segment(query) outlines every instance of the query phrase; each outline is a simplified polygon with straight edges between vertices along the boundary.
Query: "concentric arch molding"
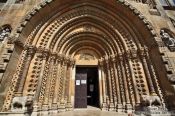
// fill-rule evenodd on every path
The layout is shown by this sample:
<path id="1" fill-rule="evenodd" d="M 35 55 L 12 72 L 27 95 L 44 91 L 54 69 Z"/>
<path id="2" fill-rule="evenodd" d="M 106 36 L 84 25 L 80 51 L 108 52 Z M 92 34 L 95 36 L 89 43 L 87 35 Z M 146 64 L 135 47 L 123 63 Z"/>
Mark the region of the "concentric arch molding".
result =
<path id="1" fill-rule="evenodd" d="M 57 8 L 56 4 L 57 5 L 56 3 L 60 3 L 59 2 L 59 0 L 47 0 L 42 2 L 32 9 L 25 17 L 20 24 L 21 25 L 17 28 L 15 36 L 15 41 L 21 43 L 25 43 L 20 40 L 20 38 L 28 37 L 27 36 L 33 31 L 34 27 L 35 29 L 43 24 L 41 23 L 47 20 L 57 12 L 57 10 L 53 10 Z M 142 21 L 147 28 L 150 32 L 154 38 L 157 42 L 159 44 L 161 40 L 157 37 L 156 33 L 151 24 L 146 18 L 143 14 L 134 7 L 131 4 L 124 0 L 112 0 L 111 1 L 116 3 L 114 4 L 118 4 L 120 5 L 131 12 Z M 37 25 L 41 19 L 42 21 L 40 24 L 40 25 Z M 70 1 L 71 0 L 66 0 L 65 3 Z M 61 4 L 58 4 L 58 5 L 59 6 Z M 82 3 L 83 0 L 81 0 Z M 89 0 L 84 0 L 87 1 Z M 101 0 L 104 1 L 106 0 Z M 48 14 L 50 15 L 47 15 Z"/>

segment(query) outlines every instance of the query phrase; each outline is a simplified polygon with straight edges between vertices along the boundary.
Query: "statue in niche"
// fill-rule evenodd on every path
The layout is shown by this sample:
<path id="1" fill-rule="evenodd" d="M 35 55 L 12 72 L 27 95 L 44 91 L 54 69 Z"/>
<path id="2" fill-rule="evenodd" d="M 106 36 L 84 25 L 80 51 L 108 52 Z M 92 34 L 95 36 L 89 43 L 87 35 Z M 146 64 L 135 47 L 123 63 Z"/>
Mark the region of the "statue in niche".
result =
<path id="1" fill-rule="evenodd" d="M 169 33 L 168 33 L 164 30 L 162 29 L 160 32 L 161 37 L 165 44 L 170 50 L 171 51 L 175 51 L 175 38 L 171 37 Z"/>
<path id="2" fill-rule="evenodd" d="M 86 53 L 82 53 L 84 54 L 80 54 L 79 60 L 95 60 L 95 57 L 93 55 Z"/>
<path id="3" fill-rule="evenodd" d="M 3 28 L 5 29 L 0 30 L 0 41 L 4 41 L 5 39 L 6 38 L 10 35 L 11 31 L 12 30 L 8 27 Z"/>

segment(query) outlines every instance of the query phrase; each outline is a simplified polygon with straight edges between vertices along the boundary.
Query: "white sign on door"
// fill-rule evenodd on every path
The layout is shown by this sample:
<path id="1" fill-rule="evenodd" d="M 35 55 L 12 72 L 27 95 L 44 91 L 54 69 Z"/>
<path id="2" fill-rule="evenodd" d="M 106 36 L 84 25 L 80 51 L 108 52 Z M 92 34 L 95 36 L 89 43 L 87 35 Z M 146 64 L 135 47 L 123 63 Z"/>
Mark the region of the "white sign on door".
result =
<path id="1" fill-rule="evenodd" d="M 86 84 L 86 80 L 81 80 L 81 84 Z"/>
<path id="2" fill-rule="evenodd" d="M 80 85 L 80 80 L 76 80 L 76 85 Z"/>

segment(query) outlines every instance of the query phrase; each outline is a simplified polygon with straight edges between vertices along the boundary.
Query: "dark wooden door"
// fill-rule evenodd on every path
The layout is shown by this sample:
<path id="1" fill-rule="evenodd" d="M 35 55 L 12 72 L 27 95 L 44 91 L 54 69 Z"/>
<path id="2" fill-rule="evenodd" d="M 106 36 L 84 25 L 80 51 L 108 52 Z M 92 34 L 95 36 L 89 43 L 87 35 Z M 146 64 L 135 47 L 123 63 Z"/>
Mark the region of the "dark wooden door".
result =
<path id="1" fill-rule="evenodd" d="M 87 73 L 79 72 L 76 74 L 75 83 L 75 108 L 87 108 Z"/>

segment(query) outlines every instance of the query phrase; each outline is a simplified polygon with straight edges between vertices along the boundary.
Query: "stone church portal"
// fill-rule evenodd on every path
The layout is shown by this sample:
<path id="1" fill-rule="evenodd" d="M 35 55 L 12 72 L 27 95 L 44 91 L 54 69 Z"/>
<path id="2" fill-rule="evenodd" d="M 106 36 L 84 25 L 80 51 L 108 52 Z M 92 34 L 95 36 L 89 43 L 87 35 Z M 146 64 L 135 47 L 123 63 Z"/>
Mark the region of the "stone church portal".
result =
<path id="1" fill-rule="evenodd" d="M 13 65 L 13 75 L 8 77 L 12 81 L 5 95 L 3 104 L 1 109 L 3 112 L 10 111 L 16 111 L 21 109 L 32 112 L 53 111 L 59 111 L 57 112 L 72 110 L 75 108 L 87 108 L 88 105 L 96 107 L 102 110 L 121 112 L 131 112 L 139 110 L 146 106 L 156 106 L 162 109 L 166 109 L 169 103 L 166 98 L 166 90 L 172 90 L 168 80 L 164 78 L 166 73 L 161 56 L 159 42 L 163 42 L 157 36 L 149 21 L 136 9 L 124 1 L 112 0 L 49 0 L 42 3 L 38 8 L 31 11 L 25 18 L 17 32 L 14 40 L 10 40 L 9 43 L 15 42 L 14 49 L 19 55 L 16 57 L 14 52 L 11 58 L 16 60 L 17 63 Z M 171 47 L 172 51 L 175 48 Z"/>

